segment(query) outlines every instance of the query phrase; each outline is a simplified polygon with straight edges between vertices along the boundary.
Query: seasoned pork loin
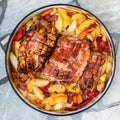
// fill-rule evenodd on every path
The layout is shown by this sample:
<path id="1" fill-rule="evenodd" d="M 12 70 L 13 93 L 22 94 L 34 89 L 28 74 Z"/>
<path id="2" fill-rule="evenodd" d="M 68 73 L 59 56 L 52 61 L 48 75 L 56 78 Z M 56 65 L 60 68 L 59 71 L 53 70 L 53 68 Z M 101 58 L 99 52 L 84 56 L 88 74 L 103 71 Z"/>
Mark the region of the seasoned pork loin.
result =
<path id="1" fill-rule="evenodd" d="M 86 68 L 81 78 L 80 79 L 80 85 L 82 89 L 83 87 L 83 91 L 86 90 L 88 90 L 93 91 L 95 88 L 99 80 L 100 74 L 100 69 L 101 67 L 100 66 L 104 63 L 105 57 L 106 56 L 101 55 L 101 54 L 96 52 L 92 52 L 90 58 L 90 59 Z"/>
<path id="2" fill-rule="evenodd" d="M 59 39 L 58 45 L 51 56 L 49 60 L 49 62 L 44 69 L 42 73 L 42 75 L 46 77 L 50 80 L 55 81 L 53 80 L 64 81 L 78 81 L 79 79 L 82 75 L 86 67 L 90 57 L 90 47 L 88 42 L 86 41 L 85 41 L 81 43 L 77 40 L 70 40 L 66 37 L 64 36 Z"/>
<path id="3" fill-rule="evenodd" d="M 43 66 L 48 58 L 51 54 L 53 50 L 56 43 L 57 35 L 55 27 L 51 26 L 51 24 L 46 21 L 42 18 L 38 18 L 34 24 L 26 33 L 22 41 L 21 42 L 18 52 L 18 58 L 19 62 L 18 69 L 19 72 L 24 73 L 32 71 L 40 72 L 41 71 Z"/>

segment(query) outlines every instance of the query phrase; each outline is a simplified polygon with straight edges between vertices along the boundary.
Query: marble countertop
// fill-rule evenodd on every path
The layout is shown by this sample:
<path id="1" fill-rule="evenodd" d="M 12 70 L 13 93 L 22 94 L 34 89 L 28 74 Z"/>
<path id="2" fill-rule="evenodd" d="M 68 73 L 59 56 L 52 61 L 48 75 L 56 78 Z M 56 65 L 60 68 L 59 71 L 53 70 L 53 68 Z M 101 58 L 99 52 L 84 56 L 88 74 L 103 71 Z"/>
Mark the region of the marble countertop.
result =
<path id="1" fill-rule="evenodd" d="M 99 0 L 101 1 L 95 0 L 63 0 L 65 1 L 57 0 L 49 0 L 45 1 L 41 0 L 23 0 L 25 1 L 17 0 L 0 0 L 0 120 L 53 120 L 89 120 L 120 120 L 120 82 L 119 78 L 120 70 L 120 61 L 119 63 L 120 57 L 120 25 L 120 0 Z M 6 76 L 5 63 L 5 52 L 4 52 L 6 48 L 7 42 L 12 31 L 19 21 L 26 15 L 35 9 L 36 9 L 43 6 L 51 4 L 55 4 L 56 3 L 65 3 L 70 4 L 79 5 L 83 8 L 88 10 L 98 17 L 105 24 L 109 31 L 113 39 L 114 45 L 115 45 L 116 57 L 116 68 L 115 73 L 112 84 L 107 92 L 101 100 L 91 108 L 81 113 L 69 116 L 63 116 L 65 117 L 47 115 L 36 111 L 31 108 L 27 105 L 23 103 L 15 93 L 10 85 Z"/>

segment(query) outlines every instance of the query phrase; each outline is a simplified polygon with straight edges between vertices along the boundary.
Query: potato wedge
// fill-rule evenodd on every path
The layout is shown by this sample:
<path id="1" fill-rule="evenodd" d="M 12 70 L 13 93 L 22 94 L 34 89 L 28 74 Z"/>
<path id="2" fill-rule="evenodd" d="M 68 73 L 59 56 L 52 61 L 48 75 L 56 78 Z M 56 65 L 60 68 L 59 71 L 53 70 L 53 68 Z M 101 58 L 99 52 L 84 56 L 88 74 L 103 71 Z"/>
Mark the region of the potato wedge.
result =
<path id="1" fill-rule="evenodd" d="M 63 13 L 61 15 L 64 21 L 67 21 L 65 22 L 69 25 L 71 25 L 71 21 L 72 23 L 71 19 L 67 14 Z"/>
<path id="2" fill-rule="evenodd" d="M 46 105 L 52 103 L 53 101 L 52 97 L 47 97 L 42 101 L 42 105 Z"/>
<path id="3" fill-rule="evenodd" d="M 77 24 L 78 25 L 79 25 L 84 21 L 86 20 L 86 16 L 81 13 L 77 13 L 73 15 L 71 19 L 74 20 L 76 20 Z"/>
<path id="4" fill-rule="evenodd" d="M 36 15 L 32 17 L 33 22 L 35 22 L 38 18 L 40 16 Z"/>
<path id="5" fill-rule="evenodd" d="M 67 14 L 67 11 L 65 9 L 61 8 L 57 8 L 57 12 L 60 14 Z"/>
<path id="6" fill-rule="evenodd" d="M 65 31 L 69 25 L 68 24 L 64 19 L 63 21 L 63 31 Z"/>
<path id="7" fill-rule="evenodd" d="M 31 93 L 27 93 L 27 98 L 30 100 L 37 100 L 38 98 L 35 94 Z"/>
<path id="8" fill-rule="evenodd" d="M 87 29 L 96 22 L 93 20 L 88 19 L 86 20 L 79 25 L 79 29 L 80 33 Z"/>
<path id="9" fill-rule="evenodd" d="M 75 13 L 77 14 L 73 14 L 71 19 L 74 20 L 86 18 L 86 16 L 84 14 L 80 13 Z"/>
<path id="10" fill-rule="evenodd" d="M 16 70 L 17 70 L 18 62 L 17 58 L 13 52 L 10 52 L 10 61 L 12 65 L 15 69 Z"/>
<path id="11" fill-rule="evenodd" d="M 108 73 L 109 74 L 112 70 L 112 63 L 111 62 L 107 62 L 106 73 Z"/>
<path id="12" fill-rule="evenodd" d="M 50 102 L 51 105 L 55 105 L 55 104 L 63 102 L 67 102 L 67 95 L 63 93 L 58 93 L 60 94 L 52 94 L 52 96 L 51 96 L 53 100 L 54 101 Z"/>
<path id="13" fill-rule="evenodd" d="M 101 36 L 102 34 L 101 28 L 98 26 L 91 32 L 91 37 L 92 35 L 93 39 L 96 39 L 97 36 Z"/>
<path id="14" fill-rule="evenodd" d="M 33 22 L 34 21 L 30 20 L 26 23 L 26 25 L 27 31 L 30 27 L 31 25 L 32 27 Z"/>
<path id="15" fill-rule="evenodd" d="M 65 87 L 63 85 L 59 84 L 53 84 L 55 85 L 51 85 L 48 89 L 48 90 L 50 93 L 54 93 L 57 92 L 58 93 L 65 92 Z"/>
<path id="16" fill-rule="evenodd" d="M 31 84 L 38 87 L 44 87 L 49 84 L 49 81 L 45 79 L 37 78 L 33 78 L 35 79 L 31 80 Z"/>
<path id="17" fill-rule="evenodd" d="M 31 84 L 31 80 L 30 80 L 27 85 L 27 90 L 30 94 L 33 90 L 33 85 Z"/>
<path id="18" fill-rule="evenodd" d="M 104 74 L 100 77 L 100 80 L 99 80 L 97 85 L 97 89 L 99 92 L 103 92 L 102 91 L 105 85 L 105 83 L 107 79 L 107 74 L 106 73 Z"/>
<path id="19" fill-rule="evenodd" d="M 33 92 L 39 99 L 44 100 L 45 96 L 43 93 L 38 87 L 34 86 L 33 87 Z"/>
<path id="20" fill-rule="evenodd" d="M 100 78 L 101 83 L 102 82 L 105 82 L 107 77 L 107 74 L 103 74 Z"/>
<path id="21" fill-rule="evenodd" d="M 64 25 L 64 29 L 67 25 L 68 27 L 71 23 L 71 18 L 67 15 L 67 11 L 66 10 L 62 8 L 58 8 L 57 11 L 61 16 L 63 20 Z"/>
<path id="22" fill-rule="evenodd" d="M 99 92 L 103 92 L 102 91 L 105 85 L 105 83 L 101 81 L 99 81 L 97 85 L 97 89 Z"/>
<path id="23" fill-rule="evenodd" d="M 63 22 L 62 18 L 60 14 L 55 14 L 58 15 L 58 18 L 56 22 L 55 21 L 55 26 L 58 31 L 58 33 L 61 33 L 63 29 Z"/>
<path id="24" fill-rule="evenodd" d="M 52 106 L 50 104 L 46 104 L 48 105 L 45 105 L 45 109 L 48 110 L 53 110 Z"/>
<path id="25" fill-rule="evenodd" d="M 72 92 L 75 93 L 73 92 L 77 93 L 81 92 L 79 85 L 75 83 L 72 84 L 67 86 L 66 85 L 66 89 L 68 92 Z"/>
<path id="26" fill-rule="evenodd" d="M 107 61 L 105 61 L 105 62 L 102 66 L 101 71 L 101 75 L 105 73 L 107 68 Z"/>
<path id="27" fill-rule="evenodd" d="M 76 20 L 73 20 L 71 24 L 68 28 L 67 31 L 70 32 L 74 32 L 76 28 L 77 24 Z"/>
<path id="28" fill-rule="evenodd" d="M 63 108 L 64 108 L 64 104 L 62 102 L 60 103 L 56 103 L 58 104 L 54 105 L 53 109 L 55 110 L 59 110 Z"/>
<path id="29" fill-rule="evenodd" d="M 25 89 L 25 91 L 19 88 L 18 88 L 21 94 L 25 97 L 27 96 L 27 91 Z"/>
<path id="30" fill-rule="evenodd" d="M 78 26 L 83 22 L 87 19 L 86 18 L 83 18 L 75 20 L 77 21 L 77 26 Z"/>

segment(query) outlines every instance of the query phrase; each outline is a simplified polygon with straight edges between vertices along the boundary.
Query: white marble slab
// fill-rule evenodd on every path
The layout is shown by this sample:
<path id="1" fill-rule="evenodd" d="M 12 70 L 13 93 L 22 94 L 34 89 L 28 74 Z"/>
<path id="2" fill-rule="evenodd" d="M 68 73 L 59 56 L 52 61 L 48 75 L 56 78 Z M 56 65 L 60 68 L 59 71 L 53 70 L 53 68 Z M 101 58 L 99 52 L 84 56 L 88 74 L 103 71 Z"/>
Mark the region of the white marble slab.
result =
<path id="1" fill-rule="evenodd" d="M 120 120 L 120 104 L 119 106 L 108 109 L 98 112 L 94 112 L 84 113 L 83 116 L 82 120 L 89 120 L 87 119 L 92 120 Z"/>
<path id="2" fill-rule="evenodd" d="M 119 25 L 120 17 L 120 0 L 79 0 L 79 3 L 82 5 L 80 6 L 90 11 L 98 17 L 99 17 L 102 22 L 104 22 L 105 26 L 106 25 L 110 32 L 114 32 L 119 33 L 120 29 L 120 23 Z"/>
<path id="3" fill-rule="evenodd" d="M 0 64 L 0 79 L 1 79 L 6 76 L 5 64 Z M 4 63 L 5 59 L 5 55 L 1 47 L 0 48 L 0 63 Z"/>
<path id="4" fill-rule="evenodd" d="M 60 3 L 67 3 L 71 1 L 69 0 L 63 0 L 65 1 L 59 0 L 46 0 L 48 1 L 40 0 L 22 0 L 24 1 L 18 0 L 8 0 L 7 8 L 5 13 L 5 17 L 4 20 L 0 26 L 1 29 L 2 27 L 2 30 L 0 32 L 0 36 L 2 36 L 2 35 L 7 33 L 11 33 L 11 32 L 21 19 L 26 16 L 26 15 L 34 10 L 46 5 Z"/>
<path id="5" fill-rule="evenodd" d="M 1 95 L 0 100 L 0 120 L 45 120 L 47 119 L 47 115 L 41 114 L 43 113 L 38 112 L 33 109 L 29 109 L 31 108 L 25 104 L 22 103 L 24 102 L 20 99 L 19 98 L 15 93 L 11 87 L 9 82 L 4 85 L 1 85 L 0 88 L 0 97 Z"/>

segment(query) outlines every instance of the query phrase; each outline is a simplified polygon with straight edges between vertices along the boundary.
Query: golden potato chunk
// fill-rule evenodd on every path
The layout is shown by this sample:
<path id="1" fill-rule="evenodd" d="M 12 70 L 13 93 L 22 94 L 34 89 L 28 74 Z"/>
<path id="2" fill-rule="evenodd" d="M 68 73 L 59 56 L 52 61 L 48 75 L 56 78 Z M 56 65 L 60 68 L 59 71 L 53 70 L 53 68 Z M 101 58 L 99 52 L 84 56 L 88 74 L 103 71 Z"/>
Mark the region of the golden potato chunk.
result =
<path id="1" fill-rule="evenodd" d="M 58 18 L 56 22 L 55 21 L 55 26 L 58 31 L 58 33 L 61 33 L 63 29 L 63 22 L 62 18 L 60 14 L 55 14 L 58 15 Z"/>
<path id="2" fill-rule="evenodd" d="M 97 26 L 91 33 L 91 34 L 94 40 L 96 37 L 103 35 L 102 34 L 102 32 L 99 26 Z"/>
<path id="3" fill-rule="evenodd" d="M 65 92 L 65 87 L 63 85 L 59 84 L 53 84 L 55 85 L 51 85 L 48 89 L 48 90 L 50 93 L 54 93 L 57 92 L 58 93 Z"/>
<path id="4" fill-rule="evenodd" d="M 67 95 L 64 93 L 61 93 L 57 94 L 52 94 L 52 96 L 51 96 L 53 100 L 51 104 L 50 102 L 51 105 L 55 105 L 55 104 L 63 102 L 67 102 Z"/>
<path id="5" fill-rule="evenodd" d="M 92 25 L 96 22 L 93 20 L 88 19 L 86 20 L 79 25 L 79 31 L 82 32 L 90 27 L 92 26 L 90 25 Z"/>
<path id="6" fill-rule="evenodd" d="M 17 58 L 13 52 L 10 52 L 10 61 L 15 70 L 17 71 L 18 62 Z"/>
<path id="7" fill-rule="evenodd" d="M 34 86 L 33 88 L 33 92 L 39 99 L 43 100 L 45 97 L 45 96 L 41 90 L 39 88 Z"/>
<path id="8" fill-rule="evenodd" d="M 49 84 L 49 81 L 45 79 L 38 78 L 34 78 L 36 79 L 31 80 L 31 84 L 38 87 L 44 87 Z"/>
<path id="9" fill-rule="evenodd" d="M 74 83 L 73 84 L 66 86 L 66 90 L 69 92 L 72 92 L 75 93 L 73 92 L 77 93 L 81 92 L 80 87 L 78 84 Z"/>

